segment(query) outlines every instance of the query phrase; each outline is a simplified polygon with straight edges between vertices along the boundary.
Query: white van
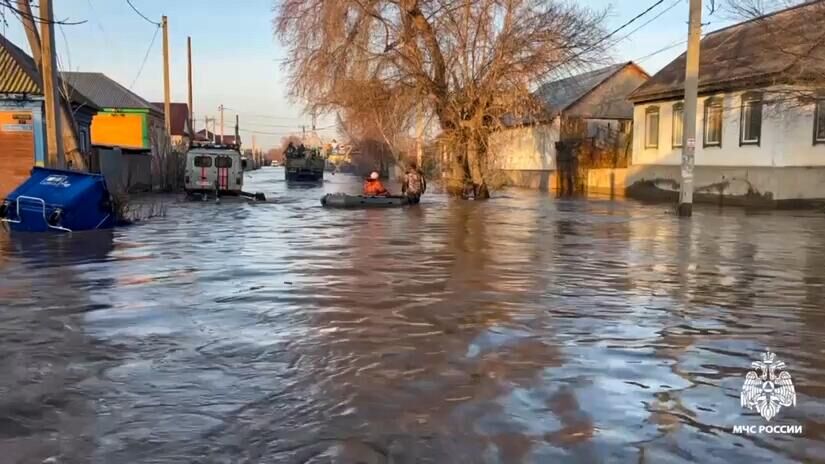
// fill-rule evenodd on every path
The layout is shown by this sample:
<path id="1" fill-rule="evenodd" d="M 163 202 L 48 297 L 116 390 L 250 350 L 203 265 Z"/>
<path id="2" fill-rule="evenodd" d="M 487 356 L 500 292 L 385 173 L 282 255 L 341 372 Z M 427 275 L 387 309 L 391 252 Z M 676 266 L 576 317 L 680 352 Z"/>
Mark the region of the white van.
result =
<path id="1" fill-rule="evenodd" d="M 204 144 L 198 144 L 192 146 L 187 153 L 184 184 L 185 191 L 189 194 L 198 193 L 225 195 L 240 195 L 243 187 L 244 168 L 241 155 L 236 146 L 228 145 Z"/>

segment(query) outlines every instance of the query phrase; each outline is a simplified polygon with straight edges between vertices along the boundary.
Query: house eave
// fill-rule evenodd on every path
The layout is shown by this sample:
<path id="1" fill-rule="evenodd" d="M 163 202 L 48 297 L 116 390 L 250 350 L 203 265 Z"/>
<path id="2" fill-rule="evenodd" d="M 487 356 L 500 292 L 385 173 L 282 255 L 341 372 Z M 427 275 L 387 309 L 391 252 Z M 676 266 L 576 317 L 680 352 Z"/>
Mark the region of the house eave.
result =
<path id="1" fill-rule="evenodd" d="M 699 85 L 699 96 L 706 96 L 720 93 L 747 90 L 786 83 L 789 83 L 789 79 L 779 78 L 780 73 L 767 75 L 753 76 L 732 80 L 720 81 Z M 630 96 L 629 100 L 635 105 L 647 103 L 655 101 L 663 101 L 680 99 L 684 99 L 684 88 L 678 88 L 652 93 L 644 93 Z"/>

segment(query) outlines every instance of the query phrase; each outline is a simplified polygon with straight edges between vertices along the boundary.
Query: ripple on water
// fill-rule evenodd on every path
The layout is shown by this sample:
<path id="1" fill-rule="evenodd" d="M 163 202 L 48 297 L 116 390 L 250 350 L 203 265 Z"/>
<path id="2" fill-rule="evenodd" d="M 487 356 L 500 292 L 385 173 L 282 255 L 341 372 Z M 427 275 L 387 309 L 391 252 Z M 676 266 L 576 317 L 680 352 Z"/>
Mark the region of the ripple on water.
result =
<path id="1" fill-rule="evenodd" d="M 13 462 L 40 462 L 55 456 L 66 462 L 132 463 L 523 462 L 815 462 L 825 455 L 825 380 L 822 308 L 825 295 L 825 217 L 811 213 L 771 212 L 757 214 L 699 207 L 689 223 L 663 213 L 664 208 L 622 201 L 557 200 L 531 192 L 508 192 L 487 203 L 451 201 L 438 194 L 427 195 L 421 207 L 394 210 L 330 211 L 317 205 L 323 192 L 358 191 L 358 179 L 338 174 L 322 186 L 293 188 L 282 181 L 281 169 L 265 169 L 250 175 L 249 187 L 274 199 L 264 204 L 182 202 L 166 196 L 167 216 L 114 232 L 45 237 L 0 235 L 0 354 L 0 451 Z M 733 436 L 733 424 L 759 424 L 759 418 L 739 407 L 739 391 L 749 363 L 768 347 L 786 362 L 797 388 L 797 408 L 783 408 L 780 420 L 806 426 L 803 438 Z"/>

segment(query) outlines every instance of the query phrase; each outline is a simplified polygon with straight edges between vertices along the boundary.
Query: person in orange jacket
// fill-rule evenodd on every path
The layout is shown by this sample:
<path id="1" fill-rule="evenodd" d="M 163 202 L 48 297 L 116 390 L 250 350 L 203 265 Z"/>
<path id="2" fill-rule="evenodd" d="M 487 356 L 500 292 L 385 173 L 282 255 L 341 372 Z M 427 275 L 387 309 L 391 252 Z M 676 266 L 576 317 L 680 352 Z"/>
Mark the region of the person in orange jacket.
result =
<path id="1" fill-rule="evenodd" d="M 379 179 L 379 174 L 376 172 L 372 172 L 365 182 L 363 186 L 363 194 L 366 196 L 388 196 L 389 192 L 382 184 Z"/>

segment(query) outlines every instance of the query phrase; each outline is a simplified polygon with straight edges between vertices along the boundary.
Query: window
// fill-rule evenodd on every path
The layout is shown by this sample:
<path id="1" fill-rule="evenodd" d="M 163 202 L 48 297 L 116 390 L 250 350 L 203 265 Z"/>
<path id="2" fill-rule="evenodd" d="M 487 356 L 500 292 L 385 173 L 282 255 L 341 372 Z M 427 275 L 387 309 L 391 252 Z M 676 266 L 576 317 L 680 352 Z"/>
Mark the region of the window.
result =
<path id="1" fill-rule="evenodd" d="M 232 159 L 228 157 L 222 157 L 217 157 L 215 160 L 215 166 L 218 168 L 230 168 L 232 165 Z"/>
<path id="2" fill-rule="evenodd" d="M 815 112 L 815 121 L 814 125 L 815 131 L 814 143 L 816 144 L 825 143 L 825 98 L 821 98 L 817 100 Z"/>
<path id="3" fill-rule="evenodd" d="M 647 108 L 645 116 L 645 148 L 658 148 L 659 130 L 659 108 L 654 106 Z"/>
<path id="4" fill-rule="evenodd" d="M 90 139 L 88 130 L 85 128 L 79 128 L 78 132 L 79 146 L 81 153 L 89 153 Z"/>
<path id="5" fill-rule="evenodd" d="M 722 141 L 722 118 L 723 114 L 722 101 L 720 98 L 709 98 L 705 101 L 704 120 L 704 146 L 709 147 L 714 146 L 721 147 Z"/>
<path id="6" fill-rule="evenodd" d="M 759 145 L 761 137 L 762 115 L 762 96 L 759 94 L 745 94 L 742 98 L 740 134 L 740 145 Z"/>
<path id="7" fill-rule="evenodd" d="M 677 103 L 673 105 L 673 120 L 672 143 L 672 147 L 676 148 L 680 148 L 683 146 L 684 126 L 684 107 L 683 103 Z"/>
<path id="8" fill-rule="evenodd" d="M 212 158 L 208 156 L 196 156 L 194 159 L 194 163 L 195 167 L 208 168 L 212 167 Z"/>

